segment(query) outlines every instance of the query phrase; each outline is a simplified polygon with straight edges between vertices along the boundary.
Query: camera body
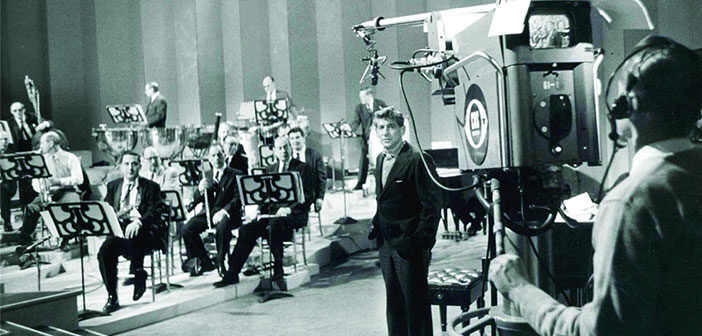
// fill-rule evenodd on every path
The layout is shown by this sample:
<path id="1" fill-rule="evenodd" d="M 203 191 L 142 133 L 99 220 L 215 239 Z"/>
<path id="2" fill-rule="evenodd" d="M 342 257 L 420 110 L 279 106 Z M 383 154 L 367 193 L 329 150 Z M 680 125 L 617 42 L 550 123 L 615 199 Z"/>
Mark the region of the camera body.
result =
<path id="1" fill-rule="evenodd" d="M 451 49 L 459 61 L 477 53 L 485 55 L 482 60 L 462 64 L 444 75 L 453 78 L 455 99 L 454 112 L 456 122 L 461 131 L 459 148 L 463 149 L 468 166 L 463 168 L 474 170 L 512 168 L 586 162 L 592 165 L 600 164 L 599 118 L 595 100 L 593 67 L 595 59 L 592 43 L 589 2 L 583 1 L 554 2 L 550 1 L 532 1 L 524 22 L 525 28 L 520 35 L 488 36 L 495 11 L 490 12 L 453 36 L 448 43 L 429 33 L 432 47 Z"/>

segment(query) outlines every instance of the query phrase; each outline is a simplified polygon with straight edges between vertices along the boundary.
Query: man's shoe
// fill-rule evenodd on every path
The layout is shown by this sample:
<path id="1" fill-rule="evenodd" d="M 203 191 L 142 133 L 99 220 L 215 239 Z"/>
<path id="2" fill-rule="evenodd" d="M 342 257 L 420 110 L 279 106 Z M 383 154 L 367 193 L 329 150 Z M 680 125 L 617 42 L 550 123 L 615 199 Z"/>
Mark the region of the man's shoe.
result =
<path id="1" fill-rule="evenodd" d="M 108 313 L 108 314 L 113 312 L 119 309 L 120 307 L 117 296 L 115 295 L 109 295 L 106 303 L 103 308 L 103 312 Z"/>
<path id="2" fill-rule="evenodd" d="M 187 259 L 182 265 L 181 268 L 184 273 L 188 273 L 192 272 L 192 269 L 196 266 L 195 263 L 199 260 L 196 258 L 189 258 L 191 259 Z"/>
<path id="3" fill-rule="evenodd" d="M 134 285 L 133 300 L 136 301 L 140 299 L 142 297 L 146 290 L 146 281 L 147 275 L 146 271 L 142 270 L 139 270 L 135 272 L 134 281 Z"/>
<path id="4" fill-rule="evenodd" d="M 201 273 L 208 272 L 209 272 L 218 268 L 216 266 L 212 261 L 207 261 L 202 263 L 201 269 Z"/>
<path id="5" fill-rule="evenodd" d="M 132 278 L 128 278 L 124 280 L 122 284 L 125 286 L 127 286 L 134 285 L 134 281 L 135 281 L 134 277 L 130 277 Z"/>
<path id="6" fill-rule="evenodd" d="M 362 190 L 363 188 L 363 186 L 359 184 L 360 185 L 356 185 L 353 189 L 354 190 Z"/>
<path id="7" fill-rule="evenodd" d="M 234 284 L 238 284 L 240 280 L 239 279 L 238 275 L 233 275 L 232 276 L 230 272 L 227 272 L 223 278 L 221 280 L 214 283 L 213 284 L 214 287 L 219 288 Z"/>
<path id="8" fill-rule="evenodd" d="M 242 273 L 246 276 L 250 276 L 255 275 L 261 274 L 260 273 L 259 269 L 255 267 L 250 267 L 252 268 L 248 268 Z"/>

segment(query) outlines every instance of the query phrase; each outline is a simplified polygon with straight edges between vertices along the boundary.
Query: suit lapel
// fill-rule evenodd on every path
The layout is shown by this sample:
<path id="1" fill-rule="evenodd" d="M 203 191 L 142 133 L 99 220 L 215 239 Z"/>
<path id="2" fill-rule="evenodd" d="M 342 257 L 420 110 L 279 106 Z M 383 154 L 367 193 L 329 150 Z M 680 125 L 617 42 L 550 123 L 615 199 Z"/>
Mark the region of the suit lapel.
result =
<path id="1" fill-rule="evenodd" d="M 112 204 L 114 209 L 118 209 L 120 204 L 121 198 L 121 194 L 123 182 L 123 179 L 120 179 L 118 183 L 116 183 L 116 186 L 114 191 L 113 192 L 113 197 Z"/>
<path id="2" fill-rule="evenodd" d="M 388 174 L 386 182 L 382 189 L 381 198 L 385 193 L 387 189 L 387 185 L 393 182 L 398 172 L 402 170 L 409 162 L 407 157 L 409 152 L 407 147 L 409 145 L 405 143 L 402 148 L 399 154 L 398 154 L 392 167 Z M 380 176 L 382 185 L 382 170 Z"/>

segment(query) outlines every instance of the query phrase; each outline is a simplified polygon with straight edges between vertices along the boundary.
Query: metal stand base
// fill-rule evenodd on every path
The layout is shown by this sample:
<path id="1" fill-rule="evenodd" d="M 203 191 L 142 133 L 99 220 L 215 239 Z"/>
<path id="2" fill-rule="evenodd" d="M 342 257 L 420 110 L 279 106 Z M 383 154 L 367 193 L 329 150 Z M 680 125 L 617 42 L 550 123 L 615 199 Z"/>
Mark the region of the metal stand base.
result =
<path id="1" fill-rule="evenodd" d="M 340 218 L 333 223 L 338 224 L 351 224 L 356 223 L 359 221 L 351 217 L 345 216 Z"/>
<path id="2" fill-rule="evenodd" d="M 262 303 L 270 300 L 287 297 L 291 297 L 295 296 L 287 291 L 287 285 L 284 279 L 277 280 L 273 280 L 269 278 L 261 278 L 261 279 L 258 285 L 254 290 L 254 293 L 258 296 L 260 296 L 259 302 Z"/>
<path id="3" fill-rule="evenodd" d="M 111 316 L 109 315 L 111 314 L 100 311 L 90 310 L 82 310 L 78 312 L 78 320 L 81 321 L 92 318 L 96 317 L 107 316 Z"/>
<path id="4" fill-rule="evenodd" d="M 183 286 L 179 284 L 173 283 L 172 283 L 169 285 L 168 285 L 164 283 L 158 283 L 160 284 L 156 284 L 155 289 L 156 294 L 166 291 L 167 291 L 174 288 L 183 288 Z"/>

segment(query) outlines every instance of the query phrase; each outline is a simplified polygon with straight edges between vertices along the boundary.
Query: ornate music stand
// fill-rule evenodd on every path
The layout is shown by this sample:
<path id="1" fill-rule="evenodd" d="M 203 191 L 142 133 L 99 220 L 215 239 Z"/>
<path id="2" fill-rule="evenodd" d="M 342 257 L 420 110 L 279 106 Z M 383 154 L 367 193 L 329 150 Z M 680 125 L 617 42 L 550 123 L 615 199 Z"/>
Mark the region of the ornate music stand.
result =
<path id="1" fill-rule="evenodd" d="M 21 152 L 4 155 L 0 155 L 0 180 L 5 181 L 15 181 L 27 179 L 51 177 L 51 175 L 48 171 L 43 156 L 34 152 Z M 42 238 L 39 242 L 33 244 L 28 248 L 16 251 L 18 255 L 23 253 L 24 251 L 33 249 L 35 261 L 37 269 L 37 284 L 38 290 L 41 290 L 41 261 L 38 254 L 38 246 L 46 240 Z M 45 193 L 41 195 L 43 201 L 47 201 Z"/>
<path id="2" fill-rule="evenodd" d="M 289 118 L 289 111 L 290 105 L 288 99 L 277 99 L 272 101 L 266 100 L 258 100 L 254 101 L 254 114 L 256 125 L 264 127 L 271 126 L 279 122 L 286 123 Z M 271 137 L 275 137 L 275 134 L 264 134 L 259 128 L 259 137 L 264 144 L 267 144 L 266 140 Z"/>
<path id="3" fill-rule="evenodd" d="M 171 287 L 176 288 L 183 288 L 182 285 L 170 282 L 170 277 L 172 270 L 173 272 L 172 265 L 174 264 L 173 245 L 173 236 L 175 226 L 174 223 L 178 221 L 186 221 L 186 214 L 180 193 L 178 190 L 165 190 L 161 192 L 164 202 L 169 205 L 169 212 L 167 213 L 167 217 L 169 225 L 169 231 L 167 244 L 168 252 L 166 255 L 166 284 L 160 283 L 156 285 L 155 293 L 159 293 L 164 291 L 170 291 Z"/>
<path id="4" fill-rule="evenodd" d="M 86 309 L 85 296 L 85 282 L 84 257 L 85 237 L 90 236 L 104 236 L 113 235 L 119 237 L 124 237 L 115 213 L 112 207 L 108 203 L 99 201 L 87 201 L 85 202 L 77 202 L 54 204 L 50 204 L 46 206 L 46 211 L 42 211 L 42 216 L 50 231 L 54 236 L 68 239 L 73 238 L 80 238 L 81 279 L 83 308 L 78 315 L 79 320 L 83 320 L 94 317 L 110 315 L 107 313 Z"/>
<path id="5" fill-rule="evenodd" d="M 146 123 L 146 117 L 140 104 L 122 104 L 120 105 L 110 105 L 106 106 L 106 110 L 112 119 L 114 123 L 118 124 L 141 123 Z"/>
<path id="6" fill-rule="evenodd" d="M 284 172 L 282 173 L 269 173 L 258 175 L 238 176 L 238 187 L 243 206 L 252 205 L 258 205 L 259 208 L 280 204 L 304 203 L 304 195 L 302 187 L 302 182 L 298 172 Z M 260 303 L 273 299 L 285 297 L 292 297 L 293 295 L 287 292 L 287 286 L 284 280 L 276 281 L 273 280 L 273 267 L 270 267 L 268 278 L 263 275 L 259 284 L 254 291 L 262 296 L 259 300 Z M 275 214 L 259 214 L 255 220 L 276 218 Z M 272 224 L 269 220 L 268 229 L 268 237 L 269 245 L 271 244 Z M 273 264 L 273 257 L 271 252 L 269 262 Z M 261 255 L 261 261 L 263 265 L 263 255 Z"/>
<path id="7" fill-rule="evenodd" d="M 275 156 L 273 147 L 269 145 L 263 144 L 261 145 L 260 145 L 258 149 L 259 153 L 259 161 L 261 164 L 261 166 L 266 167 L 275 163 L 278 161 L 276 156 Z"/>
<path id="8" fill-rule="evenodd" d="M 345 173 L 344 139 L 347 138 L 359 137 L 359 135 L 353 131 L 350 124 L 342 120 L 342 121 L 335 123 L 326 123 L 322 124 L 328 135 L 333 139 L 340 139 L 340 159 L 342 175 L 342 183 L 343 203 L 344 215 L 333 223 L 337 224 L 352 224 L 357 222 L 357 220 L 347 216 L 347 205 L 345 181 L 346 174 Z"/>

